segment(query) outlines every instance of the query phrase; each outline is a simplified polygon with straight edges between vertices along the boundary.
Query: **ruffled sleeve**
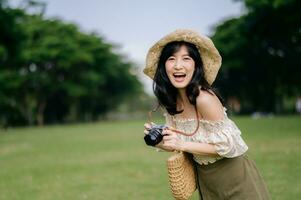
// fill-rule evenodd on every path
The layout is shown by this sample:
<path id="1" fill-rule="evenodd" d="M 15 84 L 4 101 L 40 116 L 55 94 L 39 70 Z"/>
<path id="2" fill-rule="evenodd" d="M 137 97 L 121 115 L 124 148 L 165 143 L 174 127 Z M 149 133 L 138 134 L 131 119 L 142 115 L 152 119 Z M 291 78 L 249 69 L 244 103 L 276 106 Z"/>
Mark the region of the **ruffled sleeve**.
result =
<path id="1" fill-rule="evenodd" d="M 248 147 L 241 137 L 241 132 L 234 122 L 228 118 L 227 117 L 223 120 L 219 121 L 202 121 L 203 129 L 207 142 L 214 145 L 217 152 L 220 156 L 230 158 L 235 157 L 241 155 L 247 151 Z"/>

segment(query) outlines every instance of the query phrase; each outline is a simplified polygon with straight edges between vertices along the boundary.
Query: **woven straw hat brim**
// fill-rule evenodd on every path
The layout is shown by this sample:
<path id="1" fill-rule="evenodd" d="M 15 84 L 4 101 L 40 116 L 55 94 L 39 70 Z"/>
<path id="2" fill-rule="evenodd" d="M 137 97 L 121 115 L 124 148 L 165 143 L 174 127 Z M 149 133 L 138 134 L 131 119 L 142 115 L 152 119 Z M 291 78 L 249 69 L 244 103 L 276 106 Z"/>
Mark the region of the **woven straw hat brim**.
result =
<path id="1" fill-rule="evenodd" d="M 146 61 L 146 65 L 143 71 L 146 75 L 153 79 L 157 69 L 158 63 L 161 53 L 161 52 L 165 45 L 171 42 L 176 41 L 183 41 L 188 42 L 193 44 L 197 47 L 203 61 L 204 73 L 205 78 L 210 85 L 213 83 L 217 75 L 219 69 L 221 65 L 222 59 L 218 51 L 215 47 L 211 39 L 192 30 L 186 29 L 179 29 L 167 35 L 160 40 L 152 46 L 149 50 L 147 54 Z"/>

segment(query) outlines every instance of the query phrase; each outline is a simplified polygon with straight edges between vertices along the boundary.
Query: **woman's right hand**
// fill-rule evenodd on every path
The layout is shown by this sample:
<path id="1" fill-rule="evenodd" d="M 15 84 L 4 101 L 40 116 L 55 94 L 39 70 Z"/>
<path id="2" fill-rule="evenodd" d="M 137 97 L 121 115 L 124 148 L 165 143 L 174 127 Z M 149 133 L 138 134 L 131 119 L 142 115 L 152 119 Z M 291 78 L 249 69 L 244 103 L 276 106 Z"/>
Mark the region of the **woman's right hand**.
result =
<path id="1" fill-rule="evenodd" d="M 144 133 L 146 136 L 149 132 L 149 131 L 152 127 L 152 126 L 156 125 L 156 124 L 152 122 L 150 123 L 145 123 L 144 126 Z M 154 147 L 157 148 L 158 151 L 160 149 L 164 151 L 170 151 L 168 152 L 173 151 L 169 148 L 166 148 L 163 144 L 163 140 Z"/>
<path id="2" fill-rule="evenodd" d="M 148 134 L 150 129 L 152 129 L 150 128 L 156 124 L 152 122 L 150 123 L 145 123 L 144 126 L 144 134 L 147 135 Z"/>

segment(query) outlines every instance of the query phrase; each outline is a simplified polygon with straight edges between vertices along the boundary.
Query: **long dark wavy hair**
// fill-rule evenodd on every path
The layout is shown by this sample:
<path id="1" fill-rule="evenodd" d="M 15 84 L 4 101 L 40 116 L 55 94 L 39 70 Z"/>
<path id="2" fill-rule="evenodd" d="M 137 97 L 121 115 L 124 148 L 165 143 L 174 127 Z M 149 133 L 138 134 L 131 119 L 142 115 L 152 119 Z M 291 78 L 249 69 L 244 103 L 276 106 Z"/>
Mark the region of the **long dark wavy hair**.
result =
<path id="1" fill-rule="evenodd" d="M 198 50 L 194 44 L 182 41 L 176 41 L 167 44 L 163 49 L 160 56 L 157 69 L 154 77 L 153 86 L 153 91 L 157 98 L 159 105 L 165 108 L 169 114 L 174 115 L 183 112 L 183 110 L 177 111 L 177 100 L 178 90 L 173 86 L 168 77 L 166 72 L 165 65 L 167 59 L 179 50 L 183 45 L 186 46 L 189 56 L 194 60 L 195 64 L 195 69 L 194 73 L 190 82 L 186 88 L 186 94 L 189 100 L 192 105 L 196 105 L 196 99 L 200 93 L 199 89 L 201 85 L 201 90 L 205 90 L 212 94 L 213 93 L 218 97 L 223 105 L 223 100 L 217 90 L 211 86 L 206 80 L 204 76 L 203 63 L 200 54 Z"/>

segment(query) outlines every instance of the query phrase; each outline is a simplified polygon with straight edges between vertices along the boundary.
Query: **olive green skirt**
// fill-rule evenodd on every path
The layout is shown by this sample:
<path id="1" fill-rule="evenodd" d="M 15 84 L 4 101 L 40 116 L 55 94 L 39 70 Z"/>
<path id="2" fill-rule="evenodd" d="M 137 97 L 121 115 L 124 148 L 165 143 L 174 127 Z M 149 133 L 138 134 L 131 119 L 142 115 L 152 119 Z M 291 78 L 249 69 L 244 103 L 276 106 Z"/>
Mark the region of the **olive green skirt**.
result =
<path id="1" fill-rule="evenodd" d="M 202 165 L 196 164 L 196 168 L 198 180 L 198 188 L 200 195 L 200 199 L 205 200 L 269 200 L 270 196 L 262 177 L 256 167 L 254 162 L 249 159 L 247 155 L 243 155 L 238 157 L 232 158 L 224 158 L 213 163 L 208 165 Z"/>

